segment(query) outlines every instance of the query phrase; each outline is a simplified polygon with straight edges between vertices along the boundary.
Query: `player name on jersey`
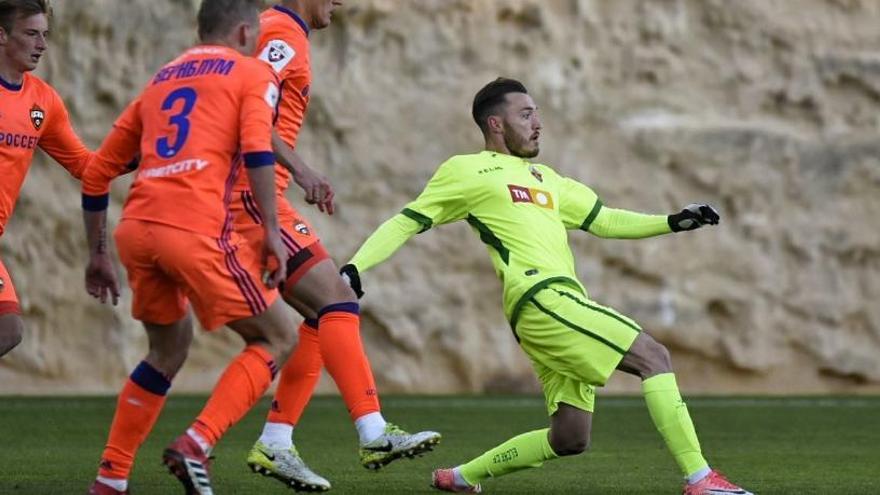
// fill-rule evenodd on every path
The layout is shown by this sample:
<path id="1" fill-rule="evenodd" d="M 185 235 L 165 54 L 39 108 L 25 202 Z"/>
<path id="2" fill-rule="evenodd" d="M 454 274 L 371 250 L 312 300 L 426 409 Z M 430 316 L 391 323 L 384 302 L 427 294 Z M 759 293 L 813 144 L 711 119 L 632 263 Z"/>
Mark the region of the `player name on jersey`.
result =
<path id="1" fill-rule="evenodd" d="M 177 80 L 212 74 L 227 76 L 231 72 L 235 64 L 235 61 L 221 58 L 212 59 L 192 60 L 179 64 L 168 66 L 159 71 L 153 79 L 151 84 L 156 84 L 170 80 Z"/>

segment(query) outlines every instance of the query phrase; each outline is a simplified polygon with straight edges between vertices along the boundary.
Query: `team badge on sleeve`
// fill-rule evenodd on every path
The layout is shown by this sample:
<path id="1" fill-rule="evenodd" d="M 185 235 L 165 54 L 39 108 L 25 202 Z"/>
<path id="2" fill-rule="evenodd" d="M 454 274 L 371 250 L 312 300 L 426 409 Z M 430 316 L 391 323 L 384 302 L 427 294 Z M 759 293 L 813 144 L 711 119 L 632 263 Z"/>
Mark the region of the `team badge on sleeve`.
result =
<path id="1" fill-rule="evenodd" d="M 33 125 L 37 131 L 40 129 L 45 119 L 45 112 L 36 103 L 31 107 L 29 115 Z"/>
<path id="2" fill-rule="evenodd" d="M 284 40 L 270 40 L 260 54 L 259 59 L 267 62 L 272 66 L 276 73 L 280 73 L 294 58 L 296 54 L 295 50 L 288 44 Z"/>
<path id="3" fill-rule="evenodd" d="M 279 91 L 277 86 L 273 83 L 269 83 L 265 93 L 264 98 L 266 102 L 273 110 L 277 109 L 278 102 L 279 98 Z"/>

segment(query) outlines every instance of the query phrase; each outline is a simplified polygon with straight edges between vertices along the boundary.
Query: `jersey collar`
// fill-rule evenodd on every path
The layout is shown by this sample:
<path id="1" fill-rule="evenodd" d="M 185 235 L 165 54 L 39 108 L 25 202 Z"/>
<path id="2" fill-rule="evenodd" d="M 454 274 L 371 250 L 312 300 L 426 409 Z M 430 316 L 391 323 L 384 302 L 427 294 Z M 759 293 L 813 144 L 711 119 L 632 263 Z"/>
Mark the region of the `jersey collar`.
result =
<path id="1" fill-rule="evenodd" d="M 23 79 L 21 84 L 15 84 L 8 82 L 0 76 L 0 86 L 7 90 L 16 92 L 21 90 L 23 86 L 24 81 Z"/>
<path id="2" fill-rule="evenodd" d="M 287 15 L 291 17 L 304 31 L 307 37 L 309 36 L 310 29 L 307 23 L 294 11 L 281 5 L 276 5 L 272 8 Z"/>
<path id="3" fill-rule="evenodd" d="M 531 162 L 526 159 L 498 152 L 487 150 L 483 150 L 481 153 L 492 158 L 510 163 L 520 164 L 531 165 Z"/>

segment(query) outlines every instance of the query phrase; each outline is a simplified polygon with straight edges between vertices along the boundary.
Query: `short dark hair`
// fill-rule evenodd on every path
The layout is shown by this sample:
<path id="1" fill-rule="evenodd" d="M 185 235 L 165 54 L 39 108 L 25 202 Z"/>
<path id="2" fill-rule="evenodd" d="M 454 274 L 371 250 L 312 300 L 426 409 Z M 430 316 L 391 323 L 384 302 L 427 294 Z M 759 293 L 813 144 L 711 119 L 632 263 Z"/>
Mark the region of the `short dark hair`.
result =
<path id="1" fill-rule="evenodd" d="M 203 0 L 198 11 L 198 35 L 201 40 L 224 36 L 239 22 L 256 16 L 261 6 L 261 0 Z"/>
<path id="2" fill-rule="evenodd" d="M 0 28 L 3 28 L 7 33 L 12 31 L 17 19 L 30 17 L 31 15 L 41 14 L 51 15 L 51 9 L 47 0 L 0 0 Z"/>
<path id="3" fill-rule="evenodd" d="M 505 102 L 507 93 L 521 93 L 528 94 L 528 91 L 522 83 L 516 80 L 507 78 L 500 77 L 486 85 L 478 91 L 474 98 L 472 109 L 472 115 L 475 121 L 484 134 L 488 133 L 488 125 L 487 120 L 489 116 L 496 114 L 500 108 Z"/>

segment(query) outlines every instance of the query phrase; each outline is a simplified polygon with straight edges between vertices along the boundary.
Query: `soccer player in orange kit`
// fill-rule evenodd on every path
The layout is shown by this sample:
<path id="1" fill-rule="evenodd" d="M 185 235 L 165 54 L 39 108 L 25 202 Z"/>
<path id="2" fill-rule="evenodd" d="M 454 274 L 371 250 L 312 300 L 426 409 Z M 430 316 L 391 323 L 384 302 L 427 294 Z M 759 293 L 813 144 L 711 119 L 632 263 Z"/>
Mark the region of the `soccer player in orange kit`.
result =
<path id="1" fill-rule="evenodd" d="M 0 178 L 0 237 L 11 215 L 37 146 L 42 149 L 63 166 L 75 177 L 79 178 L 91 154 L 72 129 L 66 109 L 60 97 L 50 85 L 31 73 L 37 66 L 47 47 L 49 7 L 46 0 L 0 0 Z M 8 271 L 0 259 L 0 357 L 10 351 L 21 341 L 24 328 L 18 298 Z"/>
<path id="2" fill-rule="evenodd" d="M 122 114 L 83 173 L 83 207 L 90 254 L 85 283 L 90 294 L 102 300 L 118 297 L 118 287 L 105 239 L 109 184 L 135 154 L 141 153 L 140 169 L 127 198 L 115 238 L 133 292 L 132 315 L 144 323 L 149 341 L 149 353 L 133 371 L 119 395 L 116 412 L 91 494 L 128 494 L 128 479 L 136 452 L 156 422 L 172 380 L 184 362 L 193 336 L 190 302 L 203 327 L 209 331 L 226 324 L 243 338 L 246 347 L 224 371 L 205 406 L 191 426 L 165 449 L 162 461 L 183 484 L 188 494 L 212 494 L 208 454 L 227 430 L 244 416 L 270 385 L 277 368 L 294 346 L 295 334 L 289 323 L 293 315 L 274 289 L 285 275 L 266 262 L 273 259 L 283 267 L 288 257 L 279 231 L 274 186 L 274 157 L 271 143 L 272 123 L 278 95 L 277 79 L 268 64 L 245 55 L 253 53 L 258 35 L 258 0 L 203 0 L 198 13 L 199 45 L 189 49 L 159 70 L 141 93 Z M 263 220 L 261 238 L 262 257 L 234 232 L 229 205 L 242 163 L 247 170 L 257 210 Z"/>
<path id="3" fill-rule="evenodd" d="M 330 483 L 307 468 L 293 445 L 292 432 L 313 392 L 323 364 L 337 385 L 357 430 L 360 443 L 360 461 L 365 467 L 376 469 L 401 457 L 411 457 L 429 450 L 440 440 L 440 435 L 432 431 L 409 433 L 383 420 L 372 371 L 361 342 L 358 298 L 343 279 L 310 224 L 283 196 L 292 177 L 307 192 L 306 200 L 333 214 L 332 190 L 306 166 L 293 150 L 308 106 L 311 81 L 309 32 L 330 26 L 333 11 L 343 4 L 341 0 L 285 0 L 261 14 L 261 34 L 256 55 L 271 65 L 282 80 L 274 149 L 283 166 L 276 167 L 276 183 L 281 234 L 289 255 L 282 293 L 284 299 L 306 317 L 299 329 L 299 344 L 281 373 L 277 390 L 261 436 L 248 454 L 247 461 L 253 471 L 274 477 L 298 490 L 323 491 L 330 489 Z M 259 248 L 262 221 L 246 181 L 239 180 L 232 205 L 236 228 L 254 248 Z"/>

